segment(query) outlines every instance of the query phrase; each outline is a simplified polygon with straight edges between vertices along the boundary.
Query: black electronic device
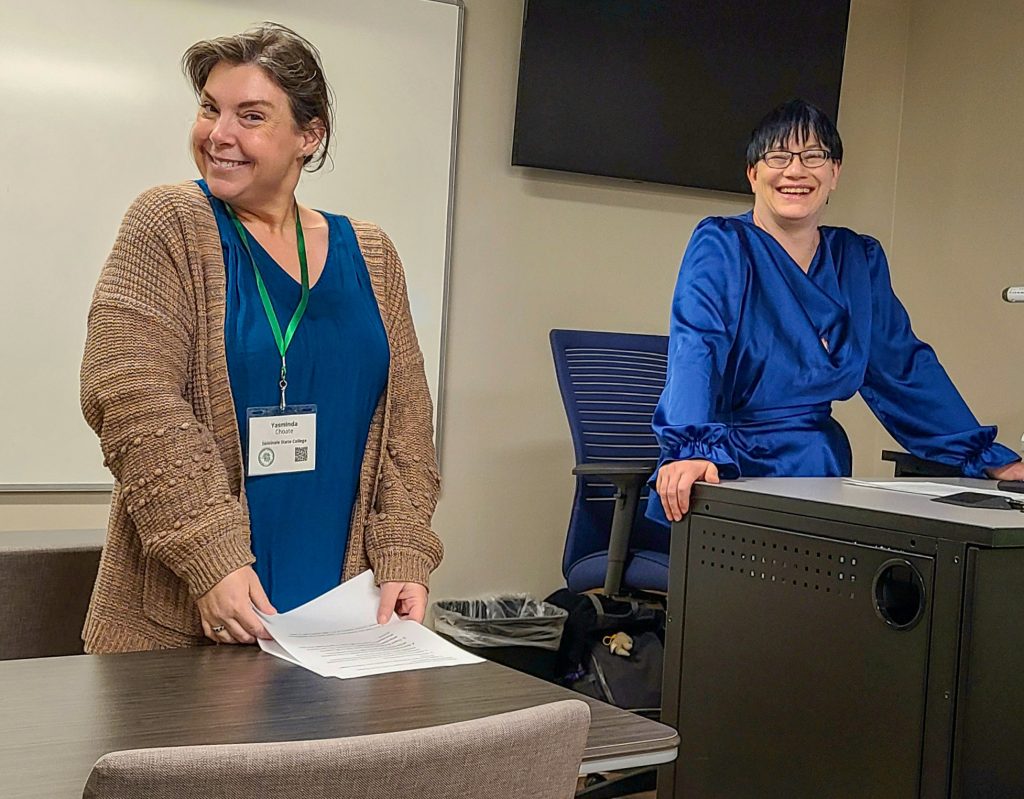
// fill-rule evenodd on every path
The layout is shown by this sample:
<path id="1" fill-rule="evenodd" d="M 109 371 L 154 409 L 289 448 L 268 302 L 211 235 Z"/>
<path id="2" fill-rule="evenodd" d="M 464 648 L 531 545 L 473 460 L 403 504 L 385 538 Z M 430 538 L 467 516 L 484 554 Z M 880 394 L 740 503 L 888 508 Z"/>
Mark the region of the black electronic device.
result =
<path id="1" fill-rule="evenodd" d="M 966 507 L 971 507 L 1002 510 L 1019 510 L 1024 509 L 1024 501 L 1009 497 L 1001 497 L 996 495 L 973 492 L 961 492 L 941 497 L 936 497 L 931 501 Z"/>
<path id="2" fill-rule="evenodd" d="M 753 0 L 528 0 L 524 16 L 512 164 L 742 193 L 750 192 L 745 172 L 745 150 L 751 130 L 771 108 L 797 96 L 819 106 L 835 120 L 838 110 L 850 0 L 790 0 L 784 4 Z"/>

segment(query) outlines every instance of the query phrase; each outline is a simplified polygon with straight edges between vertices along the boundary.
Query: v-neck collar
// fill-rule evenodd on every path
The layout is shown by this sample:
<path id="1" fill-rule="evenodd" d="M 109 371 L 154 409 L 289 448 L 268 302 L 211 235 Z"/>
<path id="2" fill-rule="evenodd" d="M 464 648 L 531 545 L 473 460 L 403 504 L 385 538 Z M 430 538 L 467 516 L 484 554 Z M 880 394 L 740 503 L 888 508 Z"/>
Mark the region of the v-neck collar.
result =
<path id="1" fill-rule="evenodd" d="M 806 273 L 773 235 L 754 224 L 752 210 L 738 217 L 754 231 L 769 253 L 771 264 L 786 286 L 816 339 L 830 343 L 822 348 L 828 359 L 833 362 L 839 343 L 836 338 L 846 338 L 840 332 L 849 322 L 848 304 L 840 287 L 826 233 L 819 226 L 819 244 L 809 268 Z"/>
<path id="2" fill-rule="evenodd" d="M 258 255 L 268 266 L 273 265 L 273 273 L 279 272 L 281 276 L 291 285 L 297 288 L 301 288 L 301 282 L 287 272 L 254 236 L 250 234 L 250 244 L 254 245 L 253 250 L 254 255 Z M 331 257 L 332 235 L 332 222 L 329 215 L 316 211 L 322 215 L 327 223 L 328 242 L 324 266 L 316 282 L 309 286 L 310 294 L 318 287 L 327 275 Z"/>
<path id="3" fill-rule="evenodd" d="M 774 235 L 760 227 L 753 218 L 753 209 L 738 217 L 765 238 L 771 242 L 773 246 L 781 252 L 790 265 L 806 277 L 810 278 L 812 272 L 816 270 L 822 258 L 825 242 L 825 238 L 822 232 L 822 227 L 818 225 L 817 229 L 819 240 L 811 261 L 806 272 L 796 261 Z"/>

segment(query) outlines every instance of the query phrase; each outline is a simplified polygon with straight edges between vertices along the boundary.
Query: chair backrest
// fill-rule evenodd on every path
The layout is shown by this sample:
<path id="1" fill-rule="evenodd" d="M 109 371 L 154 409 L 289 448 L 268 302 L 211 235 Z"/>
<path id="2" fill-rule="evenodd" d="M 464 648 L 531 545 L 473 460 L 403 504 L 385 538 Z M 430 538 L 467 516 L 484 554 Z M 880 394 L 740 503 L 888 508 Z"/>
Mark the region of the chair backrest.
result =
<path id="1" fill-rule="evenodd" d="M 660 452 L 651 425 L 654 411 L 666 380 L 668 337 L 656 335 L 555 329 L 550 336 L 557 378 L 568 420 L 577 463 L 598 463 L 604 461 L 656 461 Z M 607 547 L 614 501 L 614 486 L 606 480 L 579 478 L 563 561 L 563 572 L 581 558 Z M 644 488 L 631 541 L 631 549 L 644 549 L 667 552 L 668 540 L 663 527 L 646 519 L 643 515 L 648 491 Z"/>
<path id="2" fill-rule="evenodd" d="M 81 654 L 83 650 L 81 634 L 99 563 L 105 531 L 42 531 L 27 533 L 0 533 L 0 640 L 0 660 Z"/>
<path id="3" fill-rule="evenodd" d="M 115 752 L 99 758 L 84 790 L 83 799 L 332 799 L 395 799 L 403 796 L 418 799 L 468 799 L 472 797 L 502 796 L 514 799 L 569 799 L 573 796 L 591 719 L 588 705 L 578 700 L 568 700 L 466 722 L 408 731 L 338 739 L 278 743 L 174 747 Z"/>

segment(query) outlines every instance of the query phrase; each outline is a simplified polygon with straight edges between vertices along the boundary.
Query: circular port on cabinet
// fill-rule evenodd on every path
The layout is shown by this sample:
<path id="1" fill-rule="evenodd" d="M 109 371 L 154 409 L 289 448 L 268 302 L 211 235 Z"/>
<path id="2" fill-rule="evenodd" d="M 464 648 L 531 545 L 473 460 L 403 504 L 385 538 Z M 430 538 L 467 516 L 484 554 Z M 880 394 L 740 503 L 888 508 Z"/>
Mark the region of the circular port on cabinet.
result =
<path id="1" fill-rule="evenodd" d="M 911 629 L 918 624 L 924 613 L 925 605 L 925 588 L 923 579 L 917 568 L 906 559 L 892 559 L 882 564 L 875 575 L 873 583 L 873 594 L 876 612 L 883 621 L 894 629 L 903 631 Z"/>

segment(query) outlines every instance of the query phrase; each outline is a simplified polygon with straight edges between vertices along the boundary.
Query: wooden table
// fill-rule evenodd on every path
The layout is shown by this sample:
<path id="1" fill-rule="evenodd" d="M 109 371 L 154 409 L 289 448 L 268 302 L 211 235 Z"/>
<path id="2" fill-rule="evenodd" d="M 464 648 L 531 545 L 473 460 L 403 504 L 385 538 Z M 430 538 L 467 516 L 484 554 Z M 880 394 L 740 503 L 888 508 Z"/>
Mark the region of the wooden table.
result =
<path id="1" fill-rule="evenodd" d="M 390 732 L 467 720 L 573 697 L 585 699 L 591 707 L 592 721 L 581 773 L 671 762 L 679 741 L 674 729 L 492 663 L 416 671 L 345 680 L 322 677 L 251 648 L 222 646 L 158 652 L 9 661 L 0 663 L 0 796 L 9 797 L 78 798 L 96 758 L 111 751 L 145 747 L 306 740 Z"/>

